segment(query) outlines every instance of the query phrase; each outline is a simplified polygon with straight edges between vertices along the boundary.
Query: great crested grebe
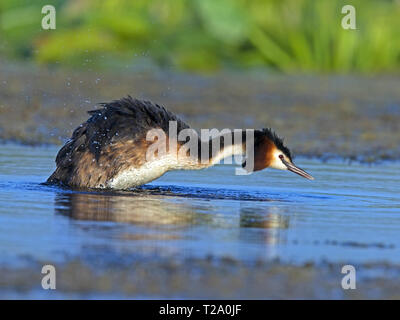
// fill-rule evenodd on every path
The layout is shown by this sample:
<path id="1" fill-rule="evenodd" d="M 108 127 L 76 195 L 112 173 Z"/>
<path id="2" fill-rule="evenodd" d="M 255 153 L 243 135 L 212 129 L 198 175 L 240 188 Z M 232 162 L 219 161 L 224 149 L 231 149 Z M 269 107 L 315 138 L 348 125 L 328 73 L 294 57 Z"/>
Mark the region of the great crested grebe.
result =
<path id="1" fill-rule="evenodd" d="M 199 153 L 191 156 L 184 152 L 185 157 L 177 156 L 187 141 L 177 141 L 175 150 L 168 144 L 166 153 L 152 160 L 148 160 L 148 151 L 154 142 L 148 140 L 148 133 L 152 130 L 160 130 L 168 137 L 170 133 L 170 123 L 174 122 L 178 133 L 185 129 L 189 129 L 188 125 L 163 107 L 148 101 L 143 101 L 129 97 L 101 104 L 102 108 L 88 112 L 91 116 L 88 120 L 75 129 L 71 137 L 57 154 L 56 161 L 57 168 L 52 175 L 48 178 L 47 183 L 55 183 L 78 188 L 98 188 L 127 189 L 147 183 L 161 176 L 167 171 L 179 169 L 200 169 L 212 166 L 224 158 L 234 155 L 246 154 L 246 139 L 237 143 L 227 143 L 224 135 L 220 135 L 209 140 L 206 148 L 217 143 L 219 152 L 207 155 L 206 162 L 200 155 L 206 141 L 198 140 Z M 279 137 L 269 129 L 253 130 L 253 172 L 269 167 L 284 170 L 289 170 L 312 181 L 313 177 L 293 164 L 290 151 Z M 246 137 L 247 131 L 243 131 L 242 136 Z"/>

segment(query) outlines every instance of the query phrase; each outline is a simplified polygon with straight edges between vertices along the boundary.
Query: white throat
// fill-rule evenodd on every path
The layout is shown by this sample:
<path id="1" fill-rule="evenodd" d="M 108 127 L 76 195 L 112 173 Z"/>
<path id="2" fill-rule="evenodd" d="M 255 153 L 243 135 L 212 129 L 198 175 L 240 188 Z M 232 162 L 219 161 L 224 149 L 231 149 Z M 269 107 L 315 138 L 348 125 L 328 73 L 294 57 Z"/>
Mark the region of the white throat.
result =
<path id="1" fill-rule="evenodd" d="M 237 155 L 244 155 L 244 149 L 242 144 L 234 144 L 224 148 L 218 152 L 216 156 L 212 158 L 211 163 L 211 165 L 217 164 L 222 160 L 229 157 Z"/>

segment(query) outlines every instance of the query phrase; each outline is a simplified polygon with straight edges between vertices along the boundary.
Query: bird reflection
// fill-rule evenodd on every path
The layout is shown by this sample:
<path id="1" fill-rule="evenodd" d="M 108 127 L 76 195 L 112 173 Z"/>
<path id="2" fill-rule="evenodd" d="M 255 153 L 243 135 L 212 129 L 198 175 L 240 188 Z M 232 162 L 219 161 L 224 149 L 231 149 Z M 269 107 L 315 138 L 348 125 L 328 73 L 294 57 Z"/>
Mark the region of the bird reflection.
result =
<path id="1" fill-rule="evenodd" d="M 226 202 L 222 200 L 211 202 L 207 199 L 195 199 L 188 197 L 176 197 L 169 195 L 134 193 L 59 193 L 56 197 L 56 212 L 76 220 L 111 221 L 125 223 L 166 230 L 178 230 L 192 228 L 191 236 L 200 236 L 194 226 L 206 225 L 209 229 L 202 229 L 201 233 L 221 229 L 231 229 L 227 238 L 233 241 L 247 242 L 272 245 L 284 242 L 286 234 L 285 230 L 289 228 L 289 217 L 282 212 L 283 208 L 259 202 L 242 202 Z M 149 234 L 134 234 L 125 235 L 127 239 L 136 240 L 149 236 Z M 162 239 L 175 236 L 168 231 L 162 233 Z M 159 234 L 150 236 L 161 236 Z M 228 211 L 226 205 L 230 207 Z"/>
<path id="2" fill-rule="evenodd" d="M 156 226 L 172 226 L 178 228 L 198 224 L 211 223 L 211 216 L 197 213 L 195 207 L 186 202 L 184 203 L 176 201 L 172 197 L 131 195 L 120 195 L 101 193 L 66 193 L 64 194 L 58 194 L 56 198 L 56 204 L 57 212 L 73 219 L 81 220 L 110 221 L 127 223 L 139 225 Z"/>
<path id="3" fill-rule="evenodd" d="M 240 226 L 242 231 L 244 227 L 245 228 L 249 228 L 266 229 L 264 233 L 257 233 L 257 239 L 253 239 L 256 241 L 262 241 L 267 244 L 271 245 L 279 243 L 285 242 L 286 232 L 282 232 L 289 228 L 289 216 L 285 215 L 280 207 L 273 206 L 263 207 L 264 208 L 250 207 L 242 208 L 240 216 Z M 242 234 L 244 234 L 248 237 L 248 232 Z"/>
<path id="4" fill-rule="evenodd" d="M 265 208 L 260 209 L 256 208 L 244 208 L 241 210 L 240 221 L 240 226 L 244 228 L 252 227 L 253 228 L 276 229 L 287 229 L 289 226 L 289 218 L 279 213 L 279 209 L 276 207 L 269 207 Z"/>

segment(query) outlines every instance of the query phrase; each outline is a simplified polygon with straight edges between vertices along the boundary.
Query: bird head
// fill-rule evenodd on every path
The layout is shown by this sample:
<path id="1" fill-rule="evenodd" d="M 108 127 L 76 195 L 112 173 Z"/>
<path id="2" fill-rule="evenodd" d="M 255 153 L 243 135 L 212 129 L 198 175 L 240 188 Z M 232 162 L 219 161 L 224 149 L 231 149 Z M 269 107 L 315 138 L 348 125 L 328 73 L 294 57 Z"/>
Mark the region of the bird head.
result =
<path id="1" fill-rule="evenodd" d="M 290 150 L 284 145 L 283 140 L 276 135 L 271 129 L 263 129 L 255 131 L 254 142 L 254 171 L 258 171 L 267 168 L 272 168 L 282 170 L 288 170 L 310 180 L 314 180 L 313 177 L 302 169 L 296 166 L 293 162 Z"/>

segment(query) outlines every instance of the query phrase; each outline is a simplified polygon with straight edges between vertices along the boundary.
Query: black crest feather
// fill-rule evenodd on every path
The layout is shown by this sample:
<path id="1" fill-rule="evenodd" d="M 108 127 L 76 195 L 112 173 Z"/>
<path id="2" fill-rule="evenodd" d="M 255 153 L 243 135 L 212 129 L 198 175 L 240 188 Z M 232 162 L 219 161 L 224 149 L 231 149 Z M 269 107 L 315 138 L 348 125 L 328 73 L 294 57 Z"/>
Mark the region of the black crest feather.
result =
<path id="1" fill-rule="evenodd" d="M 260 130 L 260 134 L 261 136 L 265 136 L 272 141 L 279 150 L 281 150 L 292 162 L 292 155 L 290 150 L 284 144 L 284 139 L 280 137 L 270 128 L 265 128 Z"/>

